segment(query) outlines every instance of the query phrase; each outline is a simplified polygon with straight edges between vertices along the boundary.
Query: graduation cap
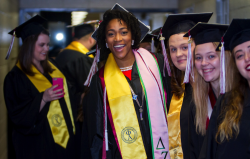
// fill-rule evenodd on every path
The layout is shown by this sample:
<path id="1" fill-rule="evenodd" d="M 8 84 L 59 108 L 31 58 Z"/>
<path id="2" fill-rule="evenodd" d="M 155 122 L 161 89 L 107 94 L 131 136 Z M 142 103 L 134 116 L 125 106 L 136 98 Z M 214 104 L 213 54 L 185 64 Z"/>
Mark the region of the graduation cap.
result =
<path id="1" fill-rule="evenodd" d="M 238 45 L 243 43 L 247 41 L 250 41 L 250 19 L 233 19 L 228 29 L 224 35 L 223 37 L 223 41 L 220 42 L 224 42 L 224 46 L 225 50 L 229 50 L 232 52 L 234 48 Z M 217 50 L 220 50 L 221 44 L 217 48 Z"/>
<path id="2" fill-rule="evenodd" d="M 158 38 L 161 28 L 162 27 L 158 28 L 152 31 L 147 33 L 143 40 L 140 42 L 151 42 L 153 37 L 154 41 L 155 40 Z"/>
<path id="3" fill-rule="evenodd" d="M 96 53 L 96 49 L 94 49 L 86 53 L 86 55 L 95 55 Z"/>
<path id="4" fill-rule="evenodd" d="M 76 25 L 71 25 L 65 26 L 68 28 L 80 26 L 84 24 L 94 24 L 99 22 L 99 20 L 89 20 L 91 21 L 87 21 Z"/>
<path id="5" fill-rule="evenodd" d="M 20 25 L 8 33 L 9 34 L 13 36 L 8 52 L 5 59 L 8 59 L 12 48 L 13 47 L 14 39 L 15 37 L 20 38 L 20 36 L 23 42 L 27 37 L 28 37 L 32 35 L 38 34 L 42 31 L 46 29 L 42 26 L 43 23 L 47 21 L 47 20 L 42 17 L 38 15 L 37 15 Z"/>
<path id="6" fill-rule="evenodd" d="M 238 45 L 250 40 L 250 19 L 233 19 L 231 23 L 226 32 L 222 38 L 220 45 L 218 46 L 216 50 L 219 51 L 219 50 L 221 51 L 221 55 L 220 72 L 220 93 L 223 94 L 225 93 L 225 54 L 225 50 L 229 50 L 232 52 L 234 48 Z"/>
<path id="7" fill-rule="evenodd" d="M 45 29 L 42 25 L 43 23 L 47 21 L 47 20 L 42 17 L 38 15 L 35 16 L 22 24 L 14 29 L 7 34 L 14 35 L 15 32 L 15 36 L 19 38 L 20 36 L 23 42 L 27 37 L 28 37 L 32 35 L 40 33 L 42 30 L 46 30 Z"/>
<path id="8" fill-rule="evenodd" d="M 72 37 L 80 38 L 86 35 L 94 32 L 94 27 L 91 26 L 91 24 L 95 24 L 99 22 L 99 20 L 90 20 L 92 21 L 87 21 L 80 24 L 74 25 L 65 26 L 68 28 L 72 28 Z"/>
<path id="9" fill-rule="evenodd" d="M 141 36 L 140 41 L 142 41 L 149 31 L 150 29 L 150 27 L 146 25 L 138 19 L 139 23 L 140 26 L 139 26 L 141 30 Z M 123 11 L 130 13 L 129 11 L 128 11 L 120 5 L 117 3 L 112 7 L 111 11 L 112 10 L 117 10 L 121 11 L 125 12 Z M 98 27 L 92 35 L 92 36 L 97 42 L 97 37 Z"/>
<path id="10" fill-rule="evenodd" d="M 151 43 L 151 52 L 155 53 L 155 47 L 157 47 L 158 42 L 158 38 L 161 28 L 162 27 L 158 28 L 146 34 L 146 35 L 142 41 L 141 42 L 141 43 L 146 42 Z"/>
<path id="11" fill-rule="evenodd" d="M 196 24 L 189 32 L 184 35 L 184 37 L 188 37 L 191 35 L 192 39 L 193 37 L 196 45 L 207 43 L 210 42 L 220 42 L 221 39 L 224 34 L 228 28 L 229 25 L 223 24 L 209 24 L 200 22 Z"/>
<path id="12" fill-rule="evenodd" d="M 186 32 L 193 27 L 196 23 L 201 22 L 208 22 L 213 13 L 211 12 L 207 12 L 209 13 L 196 13 L 174 14 L 170 14 L 167 18 L 165 23 L 162 29 L 162 35 L 167 39 L 169 39 L 171 35 L 177 34 L 182 32 Z"/>
<path id="13" fill-rule="evenodd" d="M 142 41 L 141 42 L 141 43 L 146 42 L 152 42 L 152 39 L 156 39 L 158 37 L 150 33 L 149 33 L 147 34 L 146 35 Z"/>

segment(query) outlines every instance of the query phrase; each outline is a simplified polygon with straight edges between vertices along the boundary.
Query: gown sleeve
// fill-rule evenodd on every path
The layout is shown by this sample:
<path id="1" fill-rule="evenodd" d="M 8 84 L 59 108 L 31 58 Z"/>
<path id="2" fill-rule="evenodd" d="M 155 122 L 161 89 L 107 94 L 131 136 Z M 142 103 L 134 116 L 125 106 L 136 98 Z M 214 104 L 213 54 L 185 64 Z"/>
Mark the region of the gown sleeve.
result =
<path id="1" fill-rule="evenodd" d="M 85 99 L 83 104 L 84 106 L 83 110 L 84 112 L 84 123 L 86 123 L 87 129 L 88 141 L 90 150 L 90 154 L 92 158 L 93 159 L 100 159 L 102 154 L 103 136 L 103 128 L 104 130 L 103 123 L 103 108 L 102 95 L 103 93 L 100 80 L 98 76 L 98 72 L 93 76 L 90 87 L 90 91 L 86 94 Z"/>
<path id="2" fill-rule="evenodd" d="M 204 141 L 202 145 L 200 155 L 199 154 L 199 159 L 212 159 L 216 158 L 216 152 L 218 144 L 215 139 L 216 134 L 218 129 L 218 118 L 220 114 L 221 110 L 221 105 L 225 95 L 221 95 L 216 102 L 210 119 L 209 124 Z"/>
<path id="3" fill-rule="evenodd" d="M 5 101 L 9 116 L 11 120 L 14 125 L 15 130 L 25 135 L 35 134 L 39 134 L 42 130 L 43 124 L 46 119 L 46 115 L 48 111 L 49 107 L 49 102 L 45 105 L 41 112 L 39 113 L 41 101 L 42 101 L 43 93 L 39 93 L 33 85 L 25 75 L 16 67 L 14 67 L 13 71 L 9 72 L 5 78 L 4 85 L 4 95 Z"/>

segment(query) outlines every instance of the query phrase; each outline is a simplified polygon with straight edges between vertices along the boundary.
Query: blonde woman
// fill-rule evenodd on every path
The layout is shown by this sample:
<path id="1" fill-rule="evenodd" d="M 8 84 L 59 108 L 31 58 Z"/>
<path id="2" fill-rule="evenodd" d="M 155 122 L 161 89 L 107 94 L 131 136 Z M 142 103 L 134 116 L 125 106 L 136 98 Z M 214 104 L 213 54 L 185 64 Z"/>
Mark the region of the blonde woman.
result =
<path id="1" fill-rule="evenodd" d="M 190 104 L 192 100 L 192 87 L 190 83 L 184 84 L 183 81 L 185 72 L 187 64 L 189 39 L 183 36 L 187 31 L 193 27 L 196 23 L 200 21 L 206 22 L 211 18 L 212 13 L 204 13 L 200 14 L 177 14 L 169 15 L 162 29 L 162 35 L 161 40 L 165 36 L 166 49 L 166 53 L 164 53 L 165 46 L 162 46 L 163 50 L 163 54 L 165 54 L 165 60 L 169 76 L 171 74 L 171 81 L 170 86 L 172 91 L 167 93 L 169 97 L 168 104 L 169 109 L 168 114 L 168 126 L 169 136 L 170 154 L 171 158 L 182 158 L 189 159 L 189 150 L 188 127 L 188 123 Z M 192 46 L 191 50 L 195 49 L 195 44 L 193 43 L 190 45 Z M 171 67 L 171 73 L 168 68 Z M 169 66 L 167 65 L 169 61 Z M 167 55 L 168 61 L 166 58 Z"/>
<path id="2" fill-rule="evenodd" d="M 250 94 L 250 68 L 249 70 L 250 62 L 250 50 L 249 52 L 250 44 L 250 19 L 234 19 L 231 24 L 224 36 L 224 41 L 225 49 L 231 51 L 234 63 L 228 68 L 231 69 L 236 66 L 240 74 L 235 74 L 233 78 L 238 80 L 233 83 L 234 85 L 232 90 L 224 95 L 220 96 L 217 101 L 210 122 L 200 155 L 200 158 L 213 159 L 238 159 L 249 158 L 250 134 L 249 124 L 250 118 L 250 102 L 249 98 Z"/>
<path id="3" fill-rule="evenodd" d="M 200 150 L 204 139 L 209 122 L 210 117 L 217 99 L 220 93 L 220 63 L 220 51 L 215 51 L 218 45 L 221 38 L 227 29 L 228 25 L 200 23 L 199 23 L 190 30 L 190 34 L 194 41 L 196 45 L 193 56 L 195 65 L 194 74 L 195 79 L 193 85 L 193 97 L 194 105 L 193 103 L 190 110 L 191 112 L 189 118 L 189 127 L 190 149 L 190 158 L 195 159 L 199 157 Z M 226 91 L 231 90 L 232 86 L 232 82 L 234 73 L 234 69 L 230 68 L 230 66 L 232 63 L 231 56 L 229 52 L 225 52 L 225 57 L 226 73 L 227 77 L 226 86 Z M 183 36 L 189 36 L 188 34 Z"/>

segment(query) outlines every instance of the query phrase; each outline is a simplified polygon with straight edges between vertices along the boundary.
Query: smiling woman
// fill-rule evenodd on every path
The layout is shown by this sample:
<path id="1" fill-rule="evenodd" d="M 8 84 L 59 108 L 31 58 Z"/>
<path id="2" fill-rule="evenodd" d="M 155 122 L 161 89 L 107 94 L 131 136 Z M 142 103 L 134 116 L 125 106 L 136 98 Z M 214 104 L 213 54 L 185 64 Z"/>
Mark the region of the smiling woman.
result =
<path id="1" fill-rule="evenodd" d="M 108 54 L 113 51 L 114 53 L 114 44 L 118 45 L 119 44 L 125 45 L 125 44 L 120 43 L 126 41 L 126 49 L 125 50 L 121 49 L 126 52 L 126 56 L 128 52 L 132 53 L 132 49 L 137 49 L 139 48 L 139 44 L 141 40 L 145 35 L 141 35 L 141 30 L 139 22 L 132 14 L 123 14 L 119 11 L 115 10 L 109 10 L 104 13 L 104 18 L 97 31 L 97 37 L 95 38 L 98 38 L 97 42 L 99 47 L 102 48 L 102 55 L 101 55 L 104 59 L 107 58 Z M 147 29 L 145 25 L 143 23 L 143 28 L 141 29 Z M 115 24 L 117 25 L 112 25 L 110 24 Z"/>
<path id="2" fill-rule="evenodd" d="M 23 44 L 18 55 L 16 64 L 8 74 L 6 75 L 4 83 L 4 96 L 9 116 L 13 125 L 13 134 L 12 139 L 15 149 L 17 159 L 21 158 L 32 159 L 42 159 L 46 158 L 50 159 L 59 158 L 65 159 L 72 158 L 78 158 L 79 151 L 77 151 L 77 141 L 80 140 L 75 138 L 79 132 L 78 126 L 75 124 L 76 106 L 71 103 L 71 97 L 67 86 L 67 82 L 65 77 L 55 65 L 48 61 L 49 40 L 49 33 L 41 24 L 47 20 L 37 15 L 8 33 L 22 38 Z M 62 85 L 52 85 L 52 81 L 58 79 L 62 80 Z"/>
<path id="3" fill-rule="evenodd" d="M 159 54 L 154 55 L 146 50 L 139 47 L 139 42 L 147 33 L 150 30 L 134 16 L 119 5 L 117 3 L 112 9 L 105 12 L 101 23 L 98 29 L 93 35 L 101 49 L 101 56 L 105 55 L 107 59 L 105 65 L 94 75 L 90 85 L 90 92 L 86 96 L 84 116 L 88 131 L 90 152 L 93 159 L 106 158 L 112 159 L 131 158 L 142 158 L 140 159 L 152 158 L 159 159 L 164 158 L 169 159 L 168 133 L 166 115 L 166 102 L 164 90 L 166 85 L 162 79 L 163 57 Z"/>
<path id="4" fill-rule="evenodd" d="M 32 35 L 29 37 L 25 39 L 17 58 L 20 63 L 20 65 L 22 69 L 25 73 L 30 75 L 34 75 L 34 72 L 32 72 L 31 67 L 32 64 L 36 65 L 40 72 L 45 73 L 43 72 L 49 73 L 47 72 L 52 72 L 50 65 L 48 64 L 47 55 L 49 48 L 49 43 L 50 41 L 49 36 L 49 32 L 46 30 L 42 30 L 40 34 Z"/>
<path id="5" fill-rule="evenodd" d="M 170 35 L 169 42 L 169 50 L 170 56 L 174 66 L 178 69 L 183 72 L 186 70 L 187 59 L 188 49 L 188 38 L 184 37 L 183 38 L 184 33 L 179 33 L 181 34 L 175 34 L 171 36 Z M 191 50 L 194 50 L 195 45 L 196 44 L 192 43 L 192 47 Z"/>
<path id="6" fill-rule="evenodd" d="M 171 85 L 170 83 L 171 91 L 167 94 L 171 94 L 170 99 L 168 103 L 168 126 L 169 134 L 170 154 L 171 158 L 175 158 L 184 159 L 182 158 L 189 159 L 190 157 L 190 148 L 189 140 L 188 131 L 189 133 L 188 120 L 190 111 L 190 106 L 192 103 L 192 87 L 189 83 L 185 84 L 183 82 L 185 71 L 187 66 L 188 52 L 189 38 L 182 36 L 198 22 L 201 21 L 207 22 L 211 18 L 212 13 L 199 13 L 197 14 L 175 14 L 169 15 L 162 29 L 162 35 L 166 38 L 165 42 L 166 46 L 167 59 L 171 69 Z M 191 51 L 192 53 L 195 47 L 195 43 L 193 41 L 191 44 Z"/>
<path id="7" fill-rule="evenodd" d="M 250 73 L 249 69 L 250 63 L 250 19 L 233 19 L 228 29 L 224 35 L 224 44 L 225 50 L 230 50 L 233 61 L 230 66 L 226 66 L 225 69 L 230 69 L 235 66 L 236 66 L 239 72 L 233 75 L 234 80 L 232 89 L 219 97 L 217 101 L 211 117 L 207 131 L 206 138 L 204 141 L 201 153 L 199 159 L 226 159 L 245 158 L 249 158 L 250 128 L 249 130 L 250 124 L 250 115 L 250 87 L 249 83 L 250 79 Z"/>
<path id="8" fill-rule="evenodd" d="M 189 123 L 195 123 L 194 125 L 190 124 L 189 126 L 192 131 L 189 136 L 190 140 L 190 158 L 194 159 L 198 158 L 204 139 L 211 115 L 217 99 L 220 93 L 220 87 L 221 61 L 224 59 L 221 59 L 221 52 L 216 50 L 217 47 L 221 38 L 226 31 L 229 25 L 216 24 L 198 23 L 190 30 L 190 34 L 194 39 L 196 45 L 193 56 L 195 65 L 194 74 L 193 93 L 193 99 L 194 103 L 191 107 L 189 118 Z M 225 64 L 226 72 L 225 70 L 226 78 L 226 91 L 231 91 L 234 79 L 235 71 L 232 57 L 228 51 L 225 51 Z M 189 36 L 188 34 L 183 36 Z"/>
<path id="9" fill-rule="evenodd" d="M 212 85 L 216 92 L 216 96 L 218 96 L 219 92 L 217 90 L 219 87 L 220 65 L 220 56 L 219 58 L 220 53 L 219 51 L 215 51 L 217 46 L 219 45 L 218 41 L 217 43 L 208 42 L 210 43 L 201 44 L 196 46 L 195 51 L 195 66 L 199 74 L 203 77 L 206 82 L 211 82 Z"/>
<path id="10" fill-rule="evenodd" d="M 131 47 L 134 40 L 132 38 L 131 32 L 128 28 L 127 24 L 122 20 L 116 19 L 112 19 L 108 24 L 106 28 L 106 42 L 108 47 L 111 51 L 113 54 L 118 66 L 121 67 L 125 67 L 133 65 L 135 58 Z"/>
<path id="11" fill-rule="evenodd" d="M 235 47 L 233 51 L 236 63 L 236 65 L 241 75 L 248 81 L 248 85 L 250 86 L 250 63 L 247 62 L 250 60 L 250 41 L 248 41 L 243 43 Z"/>

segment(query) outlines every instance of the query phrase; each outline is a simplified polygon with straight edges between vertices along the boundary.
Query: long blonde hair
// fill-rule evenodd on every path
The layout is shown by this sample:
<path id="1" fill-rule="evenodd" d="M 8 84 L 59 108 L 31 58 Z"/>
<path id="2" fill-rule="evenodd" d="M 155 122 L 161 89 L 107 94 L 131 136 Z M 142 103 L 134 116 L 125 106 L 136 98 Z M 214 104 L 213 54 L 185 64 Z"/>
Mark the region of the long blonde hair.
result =
<path id="1" fill-rule="evenodd" d="M 196 111 L 195 118 L 196 132 L 202 134 L 200 135 L 205 135 L 206 133 L 206 125 L 208 110 L 207 111 L 208 105 L 208 100 L 209 86 L 209 82 L 206 82 L 196 69 L 194 69 L 195 82 L 193 84 L 193 97 L 195 105 Z M 234 77 L 233 76 L 235 71 L 236 70 L 232 68 L 233 58 L 231 57 L 231 53 L 227 51 L 225 51 L 225 64 L 226 84 L 226 92 L 231 90 L 232 89 L 233 81 Z M 218 42 L 213 42 L 214 47 L 216 48 L 219 44 Z M 195 60 L 195 54 L 194 52 L 193 57 Z"/>

